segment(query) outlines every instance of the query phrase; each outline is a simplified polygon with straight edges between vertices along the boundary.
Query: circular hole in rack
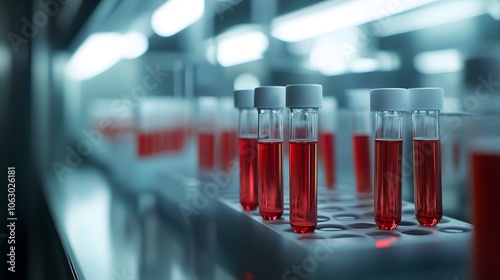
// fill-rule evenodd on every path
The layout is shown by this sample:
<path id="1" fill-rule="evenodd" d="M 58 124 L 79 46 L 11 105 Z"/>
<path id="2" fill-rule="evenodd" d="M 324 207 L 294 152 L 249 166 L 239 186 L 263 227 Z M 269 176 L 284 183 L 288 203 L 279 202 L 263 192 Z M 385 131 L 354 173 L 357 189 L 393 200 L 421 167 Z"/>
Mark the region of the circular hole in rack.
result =
<path id="1" fill-rule="evenodd" d="M 325 222 L 331 219 L 325 216 L 318 216 L 318 217 L 317 221 L 320 222 Z"/>
<path id="2" fill-rule="evenodd" d="M 358 229 L 363 229 L 372 228 L 376 227 L 376 225 L 371 223 L 354 223 L 356 224 L 351 224 L 347 226 L 353 228 Z"/>
<path id="3" fill-rule="evenodd" d="M 352 208 L 366 208 L 370 207 L 371 208 L 375 205 L 372 203 L 361 203 L 357 204 L 349 207 Z"/>
<path id="4" fill-rule="evenodd" d="M 398 224 L 401 226 L 413 226 L 417 225 L 417 223 L 409 221 L 402 221 Z"/>
<path id="5" fill-rule="evenodd" d="M 329 224 L 331 225 L 322 225 L 317 227 L 317 230 L 322 231 L 332 232 L 333 231 L 341 231 L 346 229 L 347 228 L 341 225 Z"/>
<path id="6" fill-rule="evenodd" d="M 318 210 L 320 210 L 328 212 L 338 212 L 343 210 L 343 208 L 342 207 L 334 206 L 326 206 L 328 207 L 323 207 Z"/>
<path id="7" fill-rule="evenodd" d="M 341 214 L 339 215 L 332 216 L 337 220 L 342 221 L 350 221 L 355 220 L 359 218 L 359 215 L 353 214 Z"/>
<path id="8" fill-rule="evenodd" d="M 445 218 L 442 218 L 439 223 L 440 224 L 442 224 L 450 222 L 450 220 Z"/>
<path id="9" fill-rule="evenodd" d="M 471 231 L 470 229 L 462 227 L 448 227 L 440 229 L 441 232 L 450 233 L 462 233 Z"/>
<path id="10" fill-rule="evenodd" d="M 402 213 L 406 215 L 414 215 L 414 209 L 406 209 L 408 210 L 403 210 Z"/>
<path id="11" fill-rule="evenodd" d="M 398 237 L 401 235 L 395 232 L 383 231 L 373 231 L 375 232 L 370 232 L 365 235 L 373 237 L 376 239 L 383 239 L 393 237 Z"/>
<path id="12" fill-rule="evenodd" d="M 320 239 L 325 239 L 325 237 L 321 236 L 314 235 L 311 235 L 307 236 L 303 236 L 298 238 L 299 241 L 304 241 L 304 242 L 317 240 Z"/>
<path id="13" fill-rule="evenodd" d="M 367 238 L 364 236 L 352 234 L 337 234 L 339 235 L 335 235 L 328 238 L 333 239 L 346 239 L 357 238 L 355 239 L 360 238 Z"/>
<path id="14" fill-rule="evenodd" d="M 419 229 L 414 229 L 410 230 L 402 231 L 402 233 L 409 235 L 427 235 L 432 234 L 432 231 Z"/>

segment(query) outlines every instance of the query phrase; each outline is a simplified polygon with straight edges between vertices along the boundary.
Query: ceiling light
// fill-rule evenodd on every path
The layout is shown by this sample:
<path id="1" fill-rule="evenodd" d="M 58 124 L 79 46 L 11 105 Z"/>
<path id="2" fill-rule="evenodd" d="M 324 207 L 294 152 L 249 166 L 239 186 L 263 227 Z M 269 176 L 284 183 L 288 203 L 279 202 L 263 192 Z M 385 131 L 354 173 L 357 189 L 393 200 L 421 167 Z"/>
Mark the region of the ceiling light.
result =
<path id="1" fill-rule="evenodd" d="M 163 37 L 169 37 L 181 31 L 202 17 L 204 12 L 204 0 L 169 0 L 154 12 L 151 19 L 151 24 L 155 33 Z"/>
<path id="2" fill-rule="evenodd" d="M 281 40 L 289 42 L 294 42 L 312 38 L 324 34 L 360 25 L 387 17 L 427 4 L 437 0 L 423 0 L 403 1 L 395 2 L 383 0 L 356 0 L 346 1 L 330 0 L 281 16 L 273 20 L 271 28 L 273 36 Z"/>

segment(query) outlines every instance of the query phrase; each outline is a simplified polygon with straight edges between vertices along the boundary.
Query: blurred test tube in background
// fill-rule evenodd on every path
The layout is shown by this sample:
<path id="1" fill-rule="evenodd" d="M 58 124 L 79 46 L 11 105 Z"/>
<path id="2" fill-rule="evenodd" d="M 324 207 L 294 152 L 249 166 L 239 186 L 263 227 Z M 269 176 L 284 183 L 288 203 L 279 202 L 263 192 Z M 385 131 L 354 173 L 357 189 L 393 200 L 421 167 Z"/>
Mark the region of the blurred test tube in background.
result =
<path id="1" fill-rule="evenodd" d="M 325 176 L 324 176 L 326 188 L 332 189 L 336 182 L 336 165 L 335 161 L 336 155 L 335 151 L 336 147 L 337 117 L 337 113 L 338 103 L 336 97 L 323 97 L 323 107 L 319 111 L 319 157 L 322 163 Z"/>

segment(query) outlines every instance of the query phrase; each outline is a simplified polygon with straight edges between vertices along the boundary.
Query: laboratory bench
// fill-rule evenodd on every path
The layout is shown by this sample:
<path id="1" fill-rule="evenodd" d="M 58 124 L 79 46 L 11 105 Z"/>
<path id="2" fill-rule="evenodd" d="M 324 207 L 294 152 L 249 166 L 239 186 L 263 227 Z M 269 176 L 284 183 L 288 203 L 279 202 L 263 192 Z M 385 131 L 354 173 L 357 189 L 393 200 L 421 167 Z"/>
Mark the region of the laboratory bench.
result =
<path id="1" fill-rule="evenodd" d="M 470 272 L 472 225 L 446 216 L 434 227 L 420 227 L 414 216 L 414 204 L 404 201 L 402 222 L 394 231 L 379 230 L 373 221 L 373 197 L 361 196 L 349 190 L 349 186 L 339 186 L 334 191 L 318 185 L 318 227 L 314 233 L 305 235 L 293 233 L 288 222 L 288 195 L 285 190 L 283 217 L 275 221 L 263 221 L 258 211 L 243 211 L 239 201 L 237 174 L 214 173 L 210 176 L 202 176 L 191 169 L 164 170 L 149 176 L 144 185 L 135 185 L 139 180 L 120 180 L 110 171 L 96 165 L 81 165 L 59 181 L 56 176 L 46 175 L 44 191 L 55 226 L 75 275 L 77 279 L 115 279 L 119 280 L 150 279 L 386 279 L 468 279 Z M 289 184 L 285 181 L 286 191 Z"/>

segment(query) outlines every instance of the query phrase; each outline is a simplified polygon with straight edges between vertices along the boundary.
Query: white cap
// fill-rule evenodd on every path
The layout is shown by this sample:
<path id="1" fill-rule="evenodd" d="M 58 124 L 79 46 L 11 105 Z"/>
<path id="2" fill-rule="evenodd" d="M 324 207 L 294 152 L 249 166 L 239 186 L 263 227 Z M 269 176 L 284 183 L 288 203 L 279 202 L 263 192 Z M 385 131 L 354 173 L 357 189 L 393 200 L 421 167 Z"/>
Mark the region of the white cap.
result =
<path id="1" fill-rule="evenodd" d="M 318 108 L 322 107 L 322 101 L 323 95 L 322 86 L 318 84 L 296 84 L 286 86 L 286 106 L 293 108 Z"/>
<path id="2" fill-rule="evenodd" d="M 254 90 L 251 90 L 248 89 L 244 90 L 236 90 L 234 93 L 234 107 L 239 108 L 254 108 Z"/>
<path id="3" fill-rule="evenodd" d="M 361 88 L 357 89 L 352 89 L 346 90 L 347 106 L 351 109 L 364 110 L 369 111 L 370 109 L 370 89 L 366 88 Z"/>
<path id="4" fill-rule="evenodd" d="M 370 103 L 371 111 L 408 111 L 408 93 L 407 89 L 401 88 L 379 88 L 370 90 Z"/>
<path id="5" fill-rule="evenodd" d="M 428 87 L 430 88 L 412 88 L 408 89 L 409 102 L 408 106 L 410 111 L 427 110 L 443 110 L 443 101 L 444 93 L 442 88 L 434 88 Z"/>
<path id="6" fill-rule="evenodd" d="M 262 86 L 255 89 L 254 98 L 254 108 L 285 108 L 285 87 L 279 86 Z"/>

